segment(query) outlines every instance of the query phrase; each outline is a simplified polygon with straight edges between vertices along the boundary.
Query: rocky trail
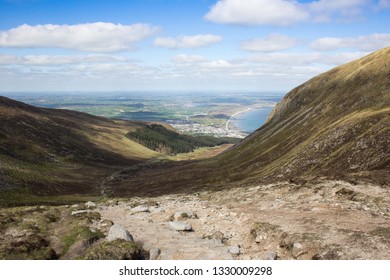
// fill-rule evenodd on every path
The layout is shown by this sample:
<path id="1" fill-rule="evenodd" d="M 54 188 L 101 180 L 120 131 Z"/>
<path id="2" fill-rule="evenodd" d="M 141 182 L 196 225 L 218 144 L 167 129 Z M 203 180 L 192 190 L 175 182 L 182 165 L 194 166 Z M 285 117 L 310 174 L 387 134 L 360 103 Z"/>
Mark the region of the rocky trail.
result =
<path id="1" fill-rule="evenodd" d="M 315 181 L 283 182 L 271 184 L 210 191 L 204 191 L 188 194 L 172 194 L 153 197 L 133 197 L 109 199 L 105 198 L 98 201 L 56 206 L 31 206 L 0 209 L 0 259 L 121 259 L 186 260 L 271 259 L 352 259 L 390 259 L 390 188 L 386 185 L 381 186 L 357 182 L 353 184 L 342 181 L 319 179 Z"/>
<path id="2" fill-rule="evenodd" d="M 315 183 L 282 183 L 210 192 L 206 191 L 188 195 L 175 194 L 151 198 L 141 198 L 137 197 L 126 199 L 112 200 L 105 204 L 100 204 L 96 209 L 101 215 L 101 220 L 109 220 L 126 228 L 137 243 L 150 253 L 152 259 L 371 259 L 390 259 L 390 188 L 364 184 L 352 184 L 341 181 L 319 181 Z"/>

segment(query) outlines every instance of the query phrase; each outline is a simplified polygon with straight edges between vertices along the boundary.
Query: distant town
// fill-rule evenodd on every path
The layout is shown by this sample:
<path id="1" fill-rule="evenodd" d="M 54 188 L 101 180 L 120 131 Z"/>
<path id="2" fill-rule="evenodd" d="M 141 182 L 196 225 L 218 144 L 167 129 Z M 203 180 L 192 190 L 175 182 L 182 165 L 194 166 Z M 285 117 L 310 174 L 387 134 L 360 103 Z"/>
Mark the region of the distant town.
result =
<path id="1" fill-rule="evenodd" d="M 211 135 L 217 137 L 224 137 L 243 138 L 249 135 L 236 129 L 232 130 L 226 130 L 226 128 L 205 125 L 197 123 L 182 123 L 178 124 L 172 123 L 170 124 L 178 131 L 182 133 L 197 135 Z"/>

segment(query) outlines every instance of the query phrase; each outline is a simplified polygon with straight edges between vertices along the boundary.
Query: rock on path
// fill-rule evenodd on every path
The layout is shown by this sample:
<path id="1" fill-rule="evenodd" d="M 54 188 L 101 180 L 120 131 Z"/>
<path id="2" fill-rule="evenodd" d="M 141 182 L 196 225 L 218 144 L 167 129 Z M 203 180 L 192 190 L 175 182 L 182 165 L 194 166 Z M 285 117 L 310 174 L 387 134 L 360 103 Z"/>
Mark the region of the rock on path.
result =
<path id="1" fill-rule="evenodd" d="M 103 219 L 111 220 L 116 224 L 120 224 L 130 231 L 133 237 L 135 242 L 141 244 L 145 250 L 154 252 L 155 248 L 159 248 L 159 256 L 156 251 L 153 257 L 163 260 L 224 260 L 233 259 L 232 254 L 229 253 L 227 246 L 218 241 L 200 238 L 195 232 L 178 231 L 173 230 L 167 220 L 169 217 L 169 213 L 162 212 L 158 213 L 141 212 L 136 215 L 128 215 L 128 208 L 125 206 L 117 206 L 113 207 L 109 207 L 105 210 L 100 210 Z M 175 213 L 177 209 L 171 212 Z"/>
<path id="2" fill-rule="evenodd" d="M 169 226 L 174 230 L 179 231 L 190 231 L 192 230 L 192 226 L 186 223 L 178 221 L 173 221 L 175 222 L 169 222 Z"/>
<path id="3" fill-rule="evenodd" d="M 107 237 L 108 241 L 112 241 L 118 239 L 122 239 L 126 241 L 134 241 L 133 237 L 129 232 L 124 226 L 118 224 L 114 224 L 110 229 Z"/>

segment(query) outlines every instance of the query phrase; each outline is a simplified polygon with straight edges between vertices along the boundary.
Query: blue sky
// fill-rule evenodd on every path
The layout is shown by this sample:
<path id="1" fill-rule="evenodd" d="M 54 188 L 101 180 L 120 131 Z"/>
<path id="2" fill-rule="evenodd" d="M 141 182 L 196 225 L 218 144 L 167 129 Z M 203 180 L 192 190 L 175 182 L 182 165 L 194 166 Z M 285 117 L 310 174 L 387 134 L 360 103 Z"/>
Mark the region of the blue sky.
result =
<path id="1" fill-rule="evenodd" d="M 323 0 L 309 1 L 273 0 L 96 0 L 71 0 L 65 1 L 43 0 L 0 0 L 0 92 L 19 91 L 128 91 L 152 90 L 173 91 L 211 90 L 277 92 L 285 92 L 316 75 L 339 65 L 363 56 L 373 51 L 390 45 L 390 0 Z"/>

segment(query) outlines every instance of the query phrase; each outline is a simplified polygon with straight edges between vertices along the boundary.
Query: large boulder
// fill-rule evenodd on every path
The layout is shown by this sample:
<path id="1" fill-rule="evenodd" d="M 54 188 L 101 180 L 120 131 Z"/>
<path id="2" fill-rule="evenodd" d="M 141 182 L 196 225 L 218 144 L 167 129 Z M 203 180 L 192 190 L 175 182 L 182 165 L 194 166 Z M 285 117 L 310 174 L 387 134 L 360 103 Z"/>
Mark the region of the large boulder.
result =
<path id="1" fill-rule="evenodd" d="M 130 241 L 133 242 L 134 240 L 132 236 L 127 229 L 120 225 L 116 224 L 114 224 L 110 229 L 107 237 L 108 241 L 112 241 L 118 239 L 122 239 L 126 241 Z"/>
<path id="2" fill-rule="evenodd" d="M 96 206 L 97 205 L 93 202 L 89 201 L 85 203 L 85 206 L 88 208 L 95 208 Z"/>

